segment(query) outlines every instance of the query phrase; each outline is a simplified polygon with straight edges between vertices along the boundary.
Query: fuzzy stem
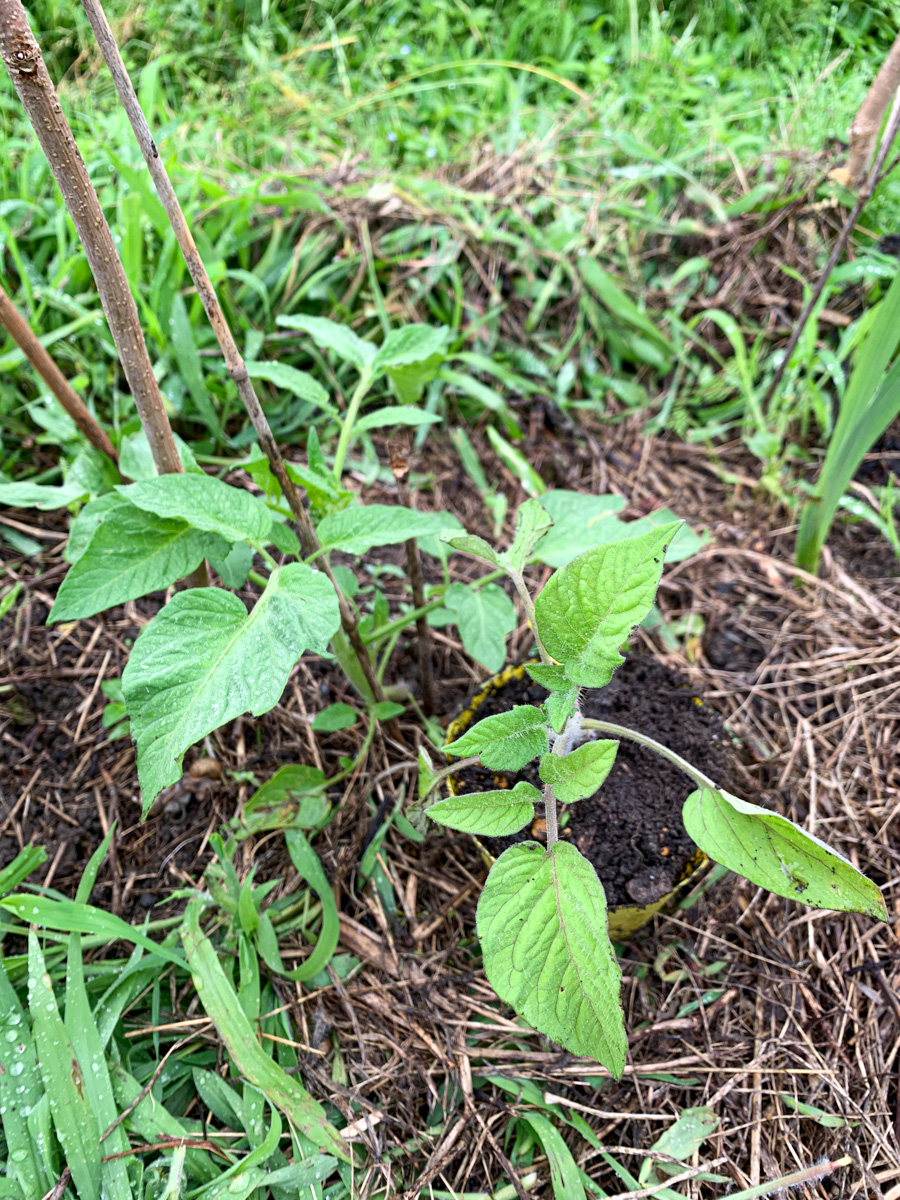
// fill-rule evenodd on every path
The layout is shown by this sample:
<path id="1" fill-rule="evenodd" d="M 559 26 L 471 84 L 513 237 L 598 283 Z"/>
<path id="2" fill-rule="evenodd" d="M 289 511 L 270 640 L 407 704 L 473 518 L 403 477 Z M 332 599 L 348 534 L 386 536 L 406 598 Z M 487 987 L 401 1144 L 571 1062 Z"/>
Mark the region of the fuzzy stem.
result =
<path id="1" fill-rule="evenodd" d="M 538 649 L 541 662 L 547 665 L 551 665 L 553 661 L 542 643 L 538 630 L 534 603 L 526 587 L 523 575 L 519 572 L 509 572 L 510 576 L 525 609 L 528 622 L 533 634 Z"/>
<path id="2" fill-rule="evenodd" d="M 676 753 L 664 745 L 647 736 L 620 725 L 583 717 L 581 724 L 582 729 L 599 731 L 630 740 L 652 750 L 678 767 L 685 773 L 699 786 L 719 791 L 718 785 Z"/>
<path id="3" fill-rule="evenodd" d="M 54 395 L 64 410 L 94 447 L 117 464 L 118 455 L 109 438 L 62 373 L 56 363 L 19 313 L 6 291 L 0 285 L 0 322 L 18 346 L 32 367 Z"/>
<path id="4" fill-rule="evenodd" d="M 547 840 L 548 851 L 559 839 L 559 830 L 556 798 L 551 785 L 548 784 L 544 786 L 542 799 L 544 804 Z"/>
<path id="5" fill-rule="evenodd" d="M 304 557 L 321 552 L 321 546 L 297 488 L 290 478 L 261 405 L 251 383 L 245 362 L 239 351 L 155 143 L 102 6 L 99 0 L 81 0 L 108 66 L 176 238 L 241 400 L 297 524 Z M 342 626 L 370 692 L 377 702 L 385 698 L 361 640 L 356 621 L 336 582 L 326 556 L 319 565 L 334 587 L 339 601 Z M 0 14 L 4 7 L 19 0 L 0 0 Z"/>

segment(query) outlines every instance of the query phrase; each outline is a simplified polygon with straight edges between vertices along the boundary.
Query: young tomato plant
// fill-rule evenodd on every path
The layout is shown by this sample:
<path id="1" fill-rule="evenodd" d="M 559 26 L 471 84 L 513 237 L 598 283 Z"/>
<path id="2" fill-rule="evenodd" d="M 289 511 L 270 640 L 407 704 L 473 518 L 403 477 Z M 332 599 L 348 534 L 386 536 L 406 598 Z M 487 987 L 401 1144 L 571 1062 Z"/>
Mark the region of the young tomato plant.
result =
<path id="1" fill-rule="evenodd" d="M 608 934 L 605 892 L 592 866 L 573 845 L 559 839 L 559 805 L 576 804 L 600 789 L 615 759 L 619 738 L 631 739 L 677 764 L 696 785 L 684 804 L 683 817 L 688 833 L 709 857 L 777 894 L 821 908 L 861 912 L 884 921 L 887 912 L 879 889 L 842 856 L 776 813 L 736 798 L 655 739 L 617 725 L 582 717 L 579 704 L 580 688 L 604 688 L 623 659 L 621 648 L 652 607 L 668 546 L 680 527 L 678 521 L 659 525 L 642 534 L 589 549 L 555 572 L 534 600 L 524 581 L 523 568 L 552 521 L 545 509 L 532 499 L 519 508 L 514 539 L 507 552 L 499 552 L 478 537 L 449 536 L 453 548 L 475 555 L 508 574 L 525 607 L 540 657 L 527 671 L 550 694 L 541 706 L 522 705 L 481 720 L 445 748 L 495 771 L 517 772 L 537 758 L 543 790 L 521 780 L 512 789 L 453 796 L 431 805 L 427 814 L 439 824 L 474 834 L 502 837 L 516 833 L 534 821 L 536 803 L 544 804 L 547 847 L 532 841 L 512 845 L 493 864 L 478 905 L 477 924 L 487 976 L 500 998 L 512 1005 L 531 1025 L 571 1051 L 599 1059 L 617 1078 L 623 1072 L 627 1043 L 619 996 L 621 973 Z M 427 796 L 455 766 L 436 772 L 424 763 L 420 791 Z"/>

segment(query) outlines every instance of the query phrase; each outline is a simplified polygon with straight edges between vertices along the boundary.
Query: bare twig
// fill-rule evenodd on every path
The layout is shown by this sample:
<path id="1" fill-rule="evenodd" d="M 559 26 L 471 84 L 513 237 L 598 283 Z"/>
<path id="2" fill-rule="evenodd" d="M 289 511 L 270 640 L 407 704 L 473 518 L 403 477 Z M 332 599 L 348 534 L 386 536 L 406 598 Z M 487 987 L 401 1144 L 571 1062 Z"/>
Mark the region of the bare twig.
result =
<path id="1" fill-rule="evenodd" d="M 859 193 L 855 204 L 846 220 L 826 265 L 801 313 L 768 389 L 762 401 L 763 410 L 767 407 L 781 382 L 789 363 L 811 314 L 819 300 L 847 244 L 861 212 L 870 199 L 879 180 L 888 153 L 900 127 L 900 93 L 895 99 L 889 120 L 884 132 L 876 159 Z"/>
<path id="2" fill-rule="evenodd" d="M 183 469 L 145 344 L 137 310 L 107 222 L 34 37 L 21 0 L 0 0 L 0 53 L 49 164 L 86 253 L 121 363 L 149 442 L 155 464 L 160 473 L 177 473 Z"/>
<path id="3" fill-rule="evenodd" d="M 298 526 L 303 554 L 308 557 L 322 549 L 298 489 L 290 478 L 269 424 L 251 383 L 245 362 L 239 351 L 153 138 L 100 0 L 81 0 L 123 104 L 182 253 L 239 395 Z M 350 608 L 337 585 L 326 557 L 322 556 L 317 563 L 333 584 L 339 600 L 342 625 L 376 701 L 384 701 L 384 695 L 358 631 L 357 623 Z"/>
<path id="4" fill-rule="evenodd" d="M 850 127 L 849 148 L 847 163 L 848 186 L 856 187 L 863 178 L 871 162 L 878 134 L 885 113 L 900 84 L 900 35 L 899 33 L 876 76 Z"/>
<path id="5" fill-rule="evenodd" d="M 30 364 L 91 444 L 114 462 L 118 462 L 118 455 L 107 435 L 64 376 L 53 359 L 29 327 L 18 311 L 4 288 L 0 285 L 0 322 L 21 350 Z"/>

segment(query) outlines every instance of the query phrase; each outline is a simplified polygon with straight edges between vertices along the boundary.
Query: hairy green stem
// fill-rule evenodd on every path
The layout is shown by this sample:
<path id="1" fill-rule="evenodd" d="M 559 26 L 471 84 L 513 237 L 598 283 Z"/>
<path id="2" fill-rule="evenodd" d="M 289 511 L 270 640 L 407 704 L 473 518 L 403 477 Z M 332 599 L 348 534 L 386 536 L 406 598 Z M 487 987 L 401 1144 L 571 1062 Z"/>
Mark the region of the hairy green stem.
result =
<path id="1" fill-rule="evenodd" d="M 362 401 L 372 382 L 372 374 L 368 368 L 364 368 L 357 385 L 352 395 L 348 408 L 343 420 L 336 450 L 333 468 L 335 479 L 340 483 L 343 467 L 356 421 Z"/>
<path id="2" fill-rule="evenodd" d="M 543 790 L 543 800 L 545 811 L 547 845 L 548 851 L 559 839 L 559 830 L 556 798 L 551 785 L 546 783 Z"/>
<path id="3" fill-rule="evenodd" d="M 538 630 L 534 603 L 527 589 L 521 572 L 510 572 L 509 574 L 526 611 L 526 615 L 536 643 L 542 663 L 550 665 L 554 662 L 542 643 Z"/>
<path id="4" fill-rule="evenodd" d="M 664 745 L 649 737 L 631 729 L 612 723 L 600 721 L 585 717 L 581 722 L 582 729 L 599 731 L 630 740 L 652 750 L 678 767 L 699 786 L 719 791 L 718 785 L 676 753 Z"/>

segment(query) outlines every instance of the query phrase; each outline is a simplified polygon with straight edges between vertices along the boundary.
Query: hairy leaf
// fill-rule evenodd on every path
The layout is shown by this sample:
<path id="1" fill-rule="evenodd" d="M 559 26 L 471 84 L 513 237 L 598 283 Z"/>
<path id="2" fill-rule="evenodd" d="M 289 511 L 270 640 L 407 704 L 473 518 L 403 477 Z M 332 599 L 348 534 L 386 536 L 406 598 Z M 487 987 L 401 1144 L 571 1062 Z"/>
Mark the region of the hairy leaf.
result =
<path id="1" fill-rule="evenodd" d="M 525 781 L 520 781 L 511 789 L 493 790 L 450 797 L 428 808 L 428 816 L 440 824 L 465 832 L 486 836 L 499 837 L 510 835 L 519 831 L 534 819 L 534 806 L 541 798 L 541 791 Z"/>
<path id="2" fill-rule="evenodd" d="M 881 891 L 844 857 L 781 815 L 741 800 L 725 792 L 704 787 L 693 792 L 685 802 L 683 813 L 685 828 L 693 840 L 710 858 L 778 895 L 801 901 L 811 907 L 864 913 L 879 920 L 888 919 Z"/>
<path id="3" fill-rule="evenodd" d="M 517 512 L 515 529 L 513 541 L 505 556 L 515 572 L 521 572 L 525 564 L 531 557 L 537 544 L 553 523 L 546 508 L 535 499 L 529 499 L 520 506 Z"/>
<path id="4" fill-rule="evenodd" d="M 578 688 L 570 687 L 568 691 L 551 692 L 543 706 L 549 722 L 553 730 L 558 734 L 562 733 L 570 716 L 574 714 L 578 695 Z"/>
<path id="5" fill-rule="evenodd" d="M 488 769 L 516 771 L 548 749 L 548 736 L 544 717 L 539 709 L 531 706 L 515 706 L 509 711 L 485 718 L 470 728 L 459 738 L 445 746 L 445 752 L 460 757 L 477 755 Z"/>
<path id="6" fill-rule="evenodd" d="M 476 535 L 462 534 L 464 535 L 445 536 L 441 538 L 455 550 L 483 559 L 496 567 L 503 567 L 503 563 L 500 555 L 483 539 Z"/>
<path id="7" fill-rule="evenodd" d="M 552 786 L 555 797 L 562 803 L 570 803 L 592 796 L 602 785 L 615 761 L 618 743 L 611 740 L 587 742 L 565 755 L 546 754 L 541 759 L 539 768 L 541 780 Z"/>
<path id="8" fill-rule="evenodd" d="M 464 647 L 469 654 L 491 672 L 499 671 L 506 659 L 506 635 L 516 627 L 517 620 L 514 606 L 505 592 L 498 586 L 490 584 L 476 590 L 462 583 L 454 583 L 445 591 L 444 600 L 446 608 L 454 613 Z"/>
<path id="9" fill-rule="evenodd" d="M 658 585 L 667 546 L 679 525 L 672 523 L 638 536 L 588 551 L 554 574 L 537 599 L 535 607 L 539 633 L 549 654 L 564 664 L 566 674 L 573 683 L 601 688 L 609 682 L 616 667 L 625 660 L 618 650 L 651 608 Z"/>
<path id="10" fill-rule="evenodd" d="M 139 636 L 123 674 L 123 688 L 138 748 L 138 769 L 146 810 L 162 788 L 177 781 L 184 752 L 194 742 L 246 710 L 258 716 L 278 702 L 291 670 L 305 648 L 323 652 L 340 622 L 336 593 L 326 577 L 303 564 L 295 563 L 273 571 L 265 591 L 249 615 L 240 599 L 219 589 L 195 589 L 177 594 Z"/>
<path id="11" fill-rule="evenodd" d="M 527 842 L 507 849 L 492 867 L 477 907 L 477 925 L 487 977 L 500 998 L 511 1004 L 533 1027 L 574 1053 L 594 1057 L 619 1078 L 623 1070 L 627 1045 L 619 996 L 621 974 L 607 931 L 607 911 L 604 891 L 592 866 L 572 845 L 558 841 L 549 852 L 535 842 Z"/>
<path id="12" fill-rule="evenodd" d="M 598 545 L 628 537 L 628 527 L 613 515 L 624 508 L 624 498 L 613 495 L 597 496 L 557 489 L 542 494 L 539 503 L 552 518 L 552 527 L 535 547 L 534 553 L 539 560 L 555 568 L 563 567 L 578 555 Z"/>
<path id="13" fill-rule="evenodd" d="M 195 529 L 183 521 L 165 519 L 128 504 L 106 510 L 86 547 L 70 569 L 59 590 L 49 618 L 51 622 L 87 617 L 113 606 L 165 588 L 191 573 L 203 559 L 224 557 L 228 552 L 227 543 L 217 534 Z"/>
<path id="14" fill-rule="evenodd" d="M 572 687 L 572 681 L 566 676 L 564 666 L 560 664 L 547 664 L 534 662 L 526 664 L 526 669 L 534 681 L 549 691 L 569 691 Z"/>
<path id="15" fill-rule="evenodd" d="M 231 486 L 212 476 L 182 473 L 165 475 L 117 488 L 119 494 L 138 508 L 162 518 L 183 520 L 196 529 L 221 534 L 230 544 L 242 540 L 265 541 L 272 524 L 271 513 L 261 501 L 242 488 Z"/>
<path id="16" fill-rule="evenodd" d="M 389 332 L 372 360 L 372 368 L 375 373 L 426 362 L 434 356 L 444 358 L 451 331 L 445 327 L 435 327 L 419 324 L 411 324 Z"/>

